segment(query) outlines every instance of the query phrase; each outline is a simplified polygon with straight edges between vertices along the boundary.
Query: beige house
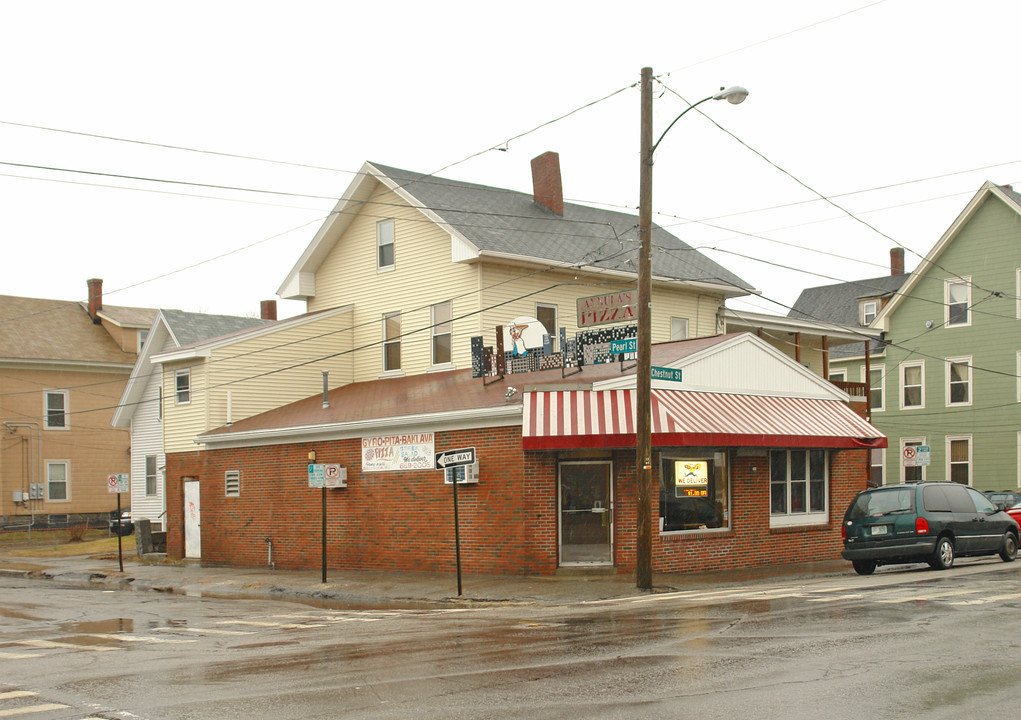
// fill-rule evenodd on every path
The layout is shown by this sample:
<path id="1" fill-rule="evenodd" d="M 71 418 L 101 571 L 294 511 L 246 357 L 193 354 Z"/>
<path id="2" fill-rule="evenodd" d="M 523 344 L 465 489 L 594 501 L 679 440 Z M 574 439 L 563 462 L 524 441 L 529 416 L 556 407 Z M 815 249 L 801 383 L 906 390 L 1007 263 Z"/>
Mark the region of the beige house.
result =
<path id="1" fill-rule="evenodd" d="M 161 374 L 162 403 L 161 407 L 162 451 L 166 453 L 195 451 L 202 448 L 193 439 L 207 431 L 315 394 L 323 387 L 324 375 L 331 384 L 342 385 L 352 381 L 351 311 L 350 307 L 338 307 L 264 324 L 177 347 L 168 346 L 151 356 L 150 362 Z"/>
<path id="2" fill-rule="evenodd" d="M 564 202 L 558 154 L 549 152 L 532 160 L 533 190 L 531 194 L 446 179 L 366 162 L 277 292 L 283 298 L 305 300 L 310 313 L 344 306 L 350 309 L 351 380 L 361 381 L 472 367 L 471 337 L 481 336 L 487 344 L 495 344 L 496 328 L 523 317 L 539 321 L 556 346 L 561 328 L 572 338 L 579 329 L 579 299 L 635 290 L 636 284 L 637 216 Z M 717 334 L 725 331 L 724 300 L 749 293 L 748 284 L 658 226 L 653 231 L 652 341 L 657 342 Z"/>
<path id="3" fill-rule="evenodd" d="M 89 280 L 89 303 L 0 295 L 0 514 L 4 526 L 23 526 L 31 522 L 62 525 L 81 517 L 104 520 L 117 505 L 117 496 L 108 491 L 108 476 L 129 472 L 129 433 L 110 427 L 110 422 L 155 310 L 103 305 L 102 280 Z"/>

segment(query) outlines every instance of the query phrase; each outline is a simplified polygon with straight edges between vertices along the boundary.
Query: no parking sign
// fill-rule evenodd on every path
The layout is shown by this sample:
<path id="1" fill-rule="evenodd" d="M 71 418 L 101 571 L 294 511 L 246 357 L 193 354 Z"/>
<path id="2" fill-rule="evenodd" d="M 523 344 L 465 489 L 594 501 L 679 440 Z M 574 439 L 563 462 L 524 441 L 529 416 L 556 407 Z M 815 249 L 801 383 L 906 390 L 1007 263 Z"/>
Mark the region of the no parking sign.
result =
<path id="1" fill-rule="evenodd" d="M 112 474 L 108 476 L 108 493 L 126 493 L 130 491 L 129 474 Z"/>

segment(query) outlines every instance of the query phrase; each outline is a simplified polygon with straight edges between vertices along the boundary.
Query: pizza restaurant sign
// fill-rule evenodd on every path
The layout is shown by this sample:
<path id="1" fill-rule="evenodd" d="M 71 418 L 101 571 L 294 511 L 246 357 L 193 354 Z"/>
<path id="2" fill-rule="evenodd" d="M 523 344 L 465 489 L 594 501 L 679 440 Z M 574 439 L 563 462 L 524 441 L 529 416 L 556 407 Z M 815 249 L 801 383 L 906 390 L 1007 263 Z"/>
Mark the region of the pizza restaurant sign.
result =
<path id="1" fill-rule="evenodd" d="M 632 322 L 637 320 L 638 293 L 635 289 L 620 292 L 582 298 L 577 299 L 577 323 L 579 328 L 615 323 Z"/>

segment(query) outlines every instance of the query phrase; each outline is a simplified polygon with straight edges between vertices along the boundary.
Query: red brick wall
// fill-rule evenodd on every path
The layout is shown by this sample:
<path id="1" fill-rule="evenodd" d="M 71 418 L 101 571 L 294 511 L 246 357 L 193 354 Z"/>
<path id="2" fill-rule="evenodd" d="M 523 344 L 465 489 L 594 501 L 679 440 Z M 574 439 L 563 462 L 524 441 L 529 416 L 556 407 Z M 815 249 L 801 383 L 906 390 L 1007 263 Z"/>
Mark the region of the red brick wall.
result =
<path id="1" fill-rule="evenodd" d="M 339 463 L 348 469 L 348 488 L 327 490 L 327 556 L 329 569 L 455 572 L 452 487 L 443 483 L 441 471 L 362 473 L 360 439 L 338 441 L 171 454 L 167 455 L 168 551 L 172 557 L 183 557 L 183 480 L 191 476 L 201 481 L 202 564 L 259 567 L 268 564 L 267 536 L 273 540 L 273 562 L 281 569 L 317 569 L 321 567 L 321 490 L 307 487 L 308 452 L 315 450 L 318 463 Z M 437 450 L 474 446 L 479 460 L 480 484 L 457 488 L 463 573 L 550 574 L 556 570 L 558 553 L 556 489 L 557 452 L 522 452 L 520 427 L 436 433 Z M 826 525 L 770 530 L 768 456 L 742 457 L 730 453 L 730 530 L 663 535 L 653 531 L 653 568 L 655 572 L 686 572 L 776 565 L 838 558 L 841 547 L 840 524 L 844 511 L 855 494 L 866 486 L 867 450 L 831 451 L 830 514 Z M 614 562 L 620 573 L 634 573 L 636 548 L 635 463 L 633 449 L 608 452 L 614 467 Z M 224 472 L 241 471 L 241 497 L 224 496 Z M 652 518 L 658 518 L 658 493 L 654 493 Z M 560 459 L 579 459 L 563 451 Z M 656 461 L 653 482 L 659 479 Z"/>
<path id="2" fill-rule="evenodd" d="M 308 452 L 315 450 L 317 463 L 339 463 L 348 469 L 347 489 L 327 489 L 327 566 L 333 569 L 377 569 L 403 571 L 455 572 L 456 568 L 452 487 L 443 483 L 442 471 L 361 472 L 361 439 L 208 451 L 167 455 L 168 525 L 168 551 L 174 558 L 183 556 L 183 480 L 192 475 L 201 481 L 201 550 L 203 565 L 266 566 L 268 559 L 267 537 L 273 539 L 273 563 L 281 569 L 321 568 L 322 490 L 307 487 Z M 438 450 L 474 446 L 479 460 L 480 484 L 457 487 L 462 569 L 463 573 L 550 574 L 556 567 L 555 473 L 547 457 L 524 457 L 519 427 L 436 433 L 435 446 Z M 224 497 L 224 473 L 229 470 L 241 470 L 241 497 Z"/>

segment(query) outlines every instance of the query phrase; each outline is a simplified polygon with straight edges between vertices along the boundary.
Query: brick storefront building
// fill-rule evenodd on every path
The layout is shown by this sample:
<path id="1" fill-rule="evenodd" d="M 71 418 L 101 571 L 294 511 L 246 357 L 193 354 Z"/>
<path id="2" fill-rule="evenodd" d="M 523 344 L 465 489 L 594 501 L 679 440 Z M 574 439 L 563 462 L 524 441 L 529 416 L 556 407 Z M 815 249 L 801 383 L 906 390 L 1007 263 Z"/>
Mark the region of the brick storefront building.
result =
<path id="1" fill-rule="evenodd" d="M 204 564 L 320 568 L 324 495 L 328 568 L 334 569 L 453 572 L 455 568 L 453 487 L 440 469 L 400 469 L 401 458 L 472 447 L 478 460 L 477 482 L 457 486 L 461 562 L 464 573 L 550 574 L 563 566 L 609 566 L 625 573 L 634 572 L 636 536 L 633 370 L 611 362 L 568 377 L 556 369 L 485 381 L 459 370 L 348 385 L 278 409 L 202 435 L 203 451 L 167 454 L 168 550 L 173 557 L 200 557 Z M 653 385 L 653 476 L 661 491 L 654 499 L 653 571 L 678 572 L 776 565 L 840 557 L 840 520 L 851 498 L 867 485 L 869 448 L 885 446 L 885 438 L 849 408 L 846 395 L 748 333 L 654 345 L 653 365 L 683 369 L 685 383 Z M 346 469 L 346 488 L 309 488 L 309 462 L 338 465 Z M 740 379 L 723 388 L 718 380 L 721 372 Z M 382 462 L 372 456 L 372 447 L 386 448 Z"/>

